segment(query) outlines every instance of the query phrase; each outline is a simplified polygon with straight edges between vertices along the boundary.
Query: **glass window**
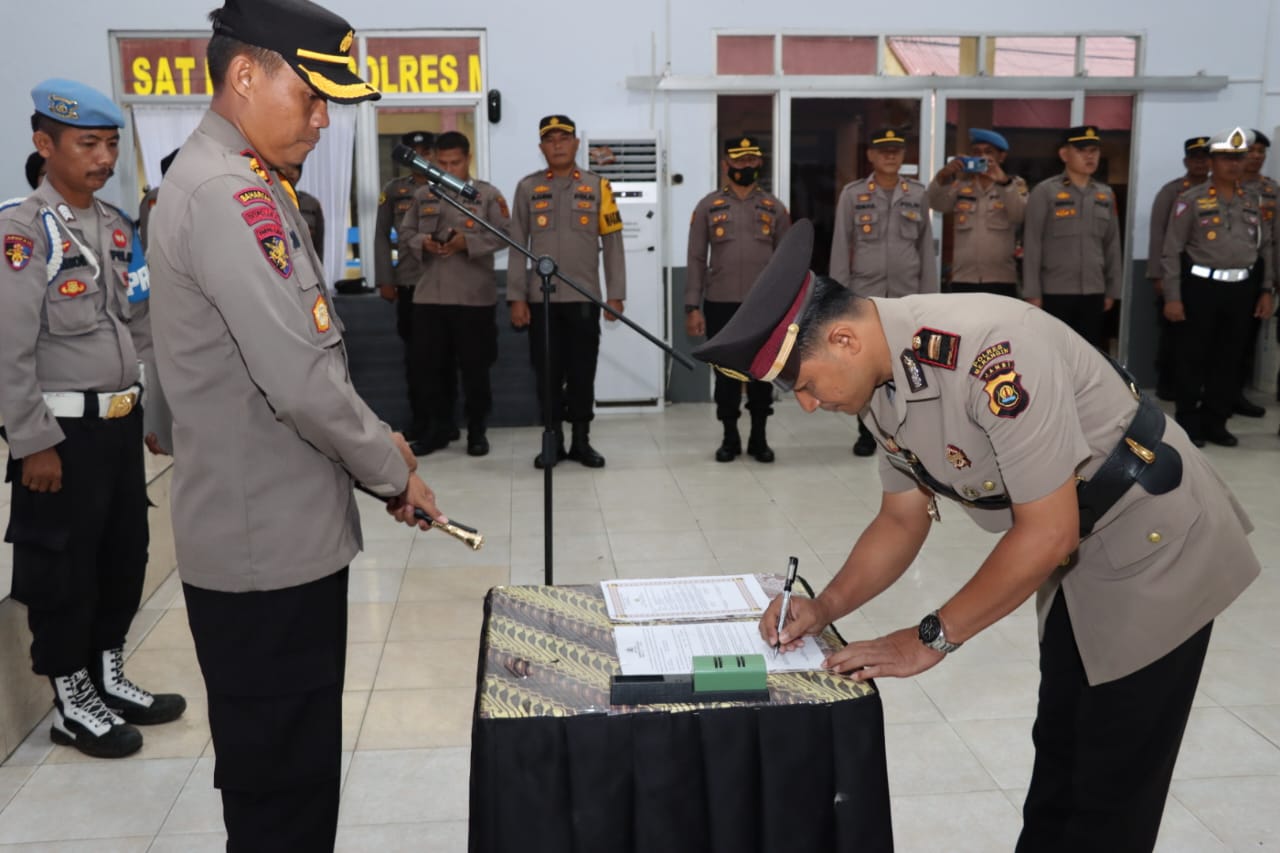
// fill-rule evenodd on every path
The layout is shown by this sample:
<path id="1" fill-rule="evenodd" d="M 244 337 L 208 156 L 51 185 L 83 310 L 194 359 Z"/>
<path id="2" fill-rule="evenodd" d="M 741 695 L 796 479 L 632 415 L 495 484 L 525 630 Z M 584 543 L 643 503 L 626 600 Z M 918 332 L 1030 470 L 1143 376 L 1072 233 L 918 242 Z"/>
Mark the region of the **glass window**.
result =
<path id="1" fill-rule="evenodd" d="M 1103 130 L 1131 131 L 1134 108 L 1134 95 L 1112 95 L 1090 94 L 1085 96 L 1084 111 L 1085 124 L 1093 124 Z"/>
<path id="2" fill-rule="evenodd" d="M 1084 69 L 1089 76 L 1102 77 L 1130 77 L 1136 75 L 1137 39 L 1132 37 L 1087 37 L 1085 40 Z"/>
<path id="3" fill-rule="evenodd" d="M 978 41 L 975 37 L 919 36 L 887 37 L 884 70 L 887 76 L 971 76 L 977 74 Z"/>
<path id="4" fill-rule="evenodd" d="M 772 75 L 774 71 L 774 36 L 751 36 L 719 35 L 717 39 L 717 74 L 726 75 Z"/>
<path id="5" fill-rule="evenodd" d="M 1075 75 L 1076 37 L 999 37 L 988 39 L 989 50 L 993 42 L 995 47 L 988 56 L 993 59 L 989 72 L 996 76 L 1028 76 L 1069 77 Z"/>
<path id="6" fill-rule="evenodd" d="M 782 72 L 789 75 L 874 75 L 877 71 L 878 40 L 873 37 L 829 36 L 783 36 L 782 57 Z"/>

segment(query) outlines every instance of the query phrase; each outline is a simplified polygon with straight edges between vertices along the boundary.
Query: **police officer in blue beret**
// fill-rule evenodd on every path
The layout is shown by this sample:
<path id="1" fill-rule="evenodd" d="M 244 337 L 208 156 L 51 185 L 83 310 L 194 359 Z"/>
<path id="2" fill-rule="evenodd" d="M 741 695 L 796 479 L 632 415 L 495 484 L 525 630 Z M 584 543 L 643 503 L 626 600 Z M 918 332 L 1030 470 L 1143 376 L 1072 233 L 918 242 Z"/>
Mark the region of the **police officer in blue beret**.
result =
<path id="1" fill-rule="evenodd" d="M 114 173 L 123 116 L 104 94 L 77 82 L 51 78 L 33 88 L 33 143 L 46 162 L 46 178 L 29 198 L 0 210 L 5 262 L 0 265 L 0 415 L 7 431 L 12 496 L 6 541 L 13 544 L 13 598 L 28 605 L 33 671 L 50 679 L 55 697 L 51 739 L 95 757 L 117 758 L 139 750 L 143 737 L 134 726 L 175 720 L 186 708 L 181 695 L 153 695 L 124 677 L 123 644 L 143 591 L 149 539 L 143 445 L 162 453 L 160 434 L 167 433 L 152 415 L 163 407 L 148 407 L 146 426 L 140 405 L 145 387 L 155 389 L 147 268 L 133 224 L 123 212 L 94 197 Z"/>

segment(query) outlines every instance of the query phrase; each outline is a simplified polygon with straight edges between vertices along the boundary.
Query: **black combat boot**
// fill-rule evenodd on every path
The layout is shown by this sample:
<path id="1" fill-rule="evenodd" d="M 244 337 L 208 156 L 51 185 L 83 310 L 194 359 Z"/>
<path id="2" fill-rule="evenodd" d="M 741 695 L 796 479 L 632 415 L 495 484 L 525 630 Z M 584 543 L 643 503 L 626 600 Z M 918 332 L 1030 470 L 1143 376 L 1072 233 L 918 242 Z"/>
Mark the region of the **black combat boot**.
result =
<path id="1" fill-rule="evenodd" d="M 720 446 L 715 453 L 715 461 L 723 463 L 730 462 L 742 453 L 742 443 L 736 419 L 723 421 L 724 435 Z"/>
<path id="2" fill-rule="evenodd" d="M 89 756 L 104 758 L 120 758 L 133 754 L 141 748 L 143 741 L 141 733 L 110 710 L 104 703 L 96 690 L 87 670 L 83 668 L 69 676 L 49 677 L 54 689 L 55 712 L 50 734 L 53 743 L 72 746 Z"/>
<path id="3" fill-rule="evenodd" d="M 568 458 L 568 454 L 565 448 L 562 426 L 558 425 L 555 430 L 557 450 L 556 451 L 556 459 L 551 463 L 553 468 L 555 464 Z M 534 463 L 535 468 L 541 470 L 546 467 L 541 451 L 535 458 Z"/>
<path id="4" fill-rule="evenodd" d="M 766 435 L 766 427 L 767 417 L 753 415 L 751 430 L 748 438 L 747 453 L 760 463 L 772 463 L 775 459 L 775 454 L 767 444 Z"/>
<path id="5" fill-rule="evenodd" d="M 572 440 L 568 451 L 567 458 L 577 461 L 589 468 L 600 468 L 605 466 L 606 462 L 605 458 L 592 448 L 589 442 L 589 422 L 572 423 Z"/>
<path id="6" fill-rule="evenodd" d="M 467 447 L 466 451 L 469 456 L 476 457 L 486 456 L 491 449 L 486 434 L 486 425 L 481 421 L 468 424 Z"/>
<path id="7" fill-rule="evenodd" d="M 104 704 L 114 713 L 133 725 L 152 725 L 170 722 L 177 719 L 185 712 L 186 699 L 178 694 L 152 694 L 130 681 L 123 673 L 124 659 L 121 647 L 97 653 L 91 665 L 93 683 Z"/>

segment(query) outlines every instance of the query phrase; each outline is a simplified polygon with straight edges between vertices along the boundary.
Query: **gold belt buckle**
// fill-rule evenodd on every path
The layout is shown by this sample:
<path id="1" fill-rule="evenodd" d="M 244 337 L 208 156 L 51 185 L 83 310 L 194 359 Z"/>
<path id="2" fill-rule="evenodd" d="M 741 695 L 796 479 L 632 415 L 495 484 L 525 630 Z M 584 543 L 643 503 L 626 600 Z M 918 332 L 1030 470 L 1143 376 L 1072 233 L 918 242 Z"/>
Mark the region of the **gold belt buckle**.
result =
<path id="1" fill-rule="evenodd" d="M 126 416 L 131 412 L 137 400 L 137 392 L 130 391 L 126 393 L 112 395 L 105 416 L 108 419 L 114 419 Z"/>

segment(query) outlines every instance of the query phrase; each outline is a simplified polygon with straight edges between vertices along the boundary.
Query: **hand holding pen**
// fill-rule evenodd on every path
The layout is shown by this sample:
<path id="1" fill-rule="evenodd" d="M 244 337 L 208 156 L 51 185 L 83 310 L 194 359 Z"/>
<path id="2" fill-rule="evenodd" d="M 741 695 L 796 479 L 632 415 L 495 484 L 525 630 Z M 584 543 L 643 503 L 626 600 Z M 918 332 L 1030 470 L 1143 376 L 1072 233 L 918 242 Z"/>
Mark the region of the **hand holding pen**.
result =
<path id="1" fill-rule="evenodd" d="M 792 555 L 789 559 L 781 604 L 777 623 L 776 637 L 773 647 L 775 658 L 780 650 L 782 632 L 789 614 L 793 587 L 798 569 L 798 558 Z"/>

